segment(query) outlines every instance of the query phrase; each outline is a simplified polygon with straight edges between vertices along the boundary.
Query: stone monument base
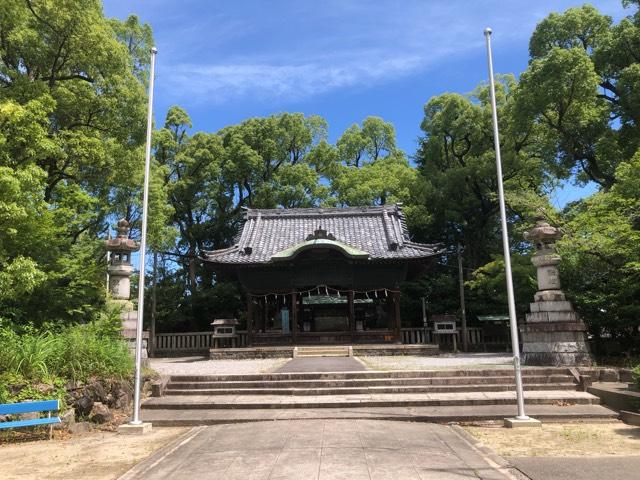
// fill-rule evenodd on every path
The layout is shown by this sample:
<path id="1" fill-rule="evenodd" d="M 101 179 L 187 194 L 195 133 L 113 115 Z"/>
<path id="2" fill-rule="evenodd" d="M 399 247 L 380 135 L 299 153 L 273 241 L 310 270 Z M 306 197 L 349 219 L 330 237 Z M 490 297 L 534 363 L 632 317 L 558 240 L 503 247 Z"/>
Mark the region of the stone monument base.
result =
<path id="1" fill-rule="evenodd" d="M 555 366 L 588 366 L 592 364 L 592 360 L 586 340 L 586 327 L 565 296 L 560 290 L 538 291 L 535 296 L 535 302 L 530 304 L 531 313 L 527 314 L 526 321 L 523 330 L 523 338 L 522 359 L 524 365 Z"/>
<path id="2" fill-rule="evenodd" d="M 149 422 L 142 422 L 138 424 L 129 423 L 120 425 L 117 430 L 118 434 L 135 435 L 142 435 L 152 432 L 152 424 Z"/>
<path id="3" fill-rule="evenodd" d="M 137 310 L 134 310 L 134 306 L 132 302 L 124 300 L 113 300 L 114 304 L 118 305 L 121 310 L 120 317 L 122 322 L 121 333 L 128 345 L 132 356 L 135 356 L 136 333 L 137 333 L 136 327 L 137 325 L 138 314 Z M 148 359 L 148 353 L 149 331 L 143 331 L 142 340 L 142 359 Z"/>
<path id="4" fill-rule="evenodd" d="M 513 418 L 504 418 L 504 427 L 509 428 L 518 428 L 537 427 L 541 427 L 542 424 L 539 420 L 529 417 L 525 419 Z"/>

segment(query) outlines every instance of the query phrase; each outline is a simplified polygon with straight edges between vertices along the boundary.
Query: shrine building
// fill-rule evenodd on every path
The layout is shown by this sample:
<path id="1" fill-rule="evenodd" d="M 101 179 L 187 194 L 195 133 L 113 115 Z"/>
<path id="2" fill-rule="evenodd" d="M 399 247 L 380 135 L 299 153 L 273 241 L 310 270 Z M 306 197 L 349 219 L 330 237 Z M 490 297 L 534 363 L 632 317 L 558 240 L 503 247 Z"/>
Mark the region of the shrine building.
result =
<path id="1" fill-rule="evenodd" d="M 243 227 L 233 246 L 223 249 L 203 252 L 201 258 L 206 266 L 214 270 L 218 279 L 237 279 L 247 293 L 247 346 L 276 345 L 370 343 L 401 343 L 400 286 L 405 280 L 419 277 L 440 253 L 438 246 L 411 242 L 401 204 L 369 207 L 273 209 L 248 209 Z"/>

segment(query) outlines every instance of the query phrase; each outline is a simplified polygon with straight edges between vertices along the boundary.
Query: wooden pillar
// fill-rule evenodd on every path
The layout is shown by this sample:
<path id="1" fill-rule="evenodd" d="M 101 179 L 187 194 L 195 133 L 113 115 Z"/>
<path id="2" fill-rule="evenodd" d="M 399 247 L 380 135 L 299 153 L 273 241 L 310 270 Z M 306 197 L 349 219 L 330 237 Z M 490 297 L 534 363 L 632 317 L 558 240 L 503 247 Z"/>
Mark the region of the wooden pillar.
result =
<path id="1" fill-rule="evenodd" d="M 392 297 L 394 306 L 394 317 L 393 328 L 395 340 L 396 343 L 402 343 L 401 330 L 400 304 L 400 303 L 400 291 L 394 292 Z"/>
<path id="2" fill-rule="evenodd" d="M 355 322 L 354 299 L 354 292 L 350 291 L 348 293 L 348 321 L 350 330 L 351 338 L 351 342 L 354 343 L 355 341 Z"/>
<path id="3" fill-rule="evenodd" d="M 253 336 L 254 309 L 254 300 L 251 294 L 247 294 L 247 345 L 248 347 L 252 346 Z"/>
<path id="4" fill-rule="evenodd" d="M 298 326 L 298 305 L 297 301 L 298 297 L 297 292 L 294 291 L 291 295 L 291 325 L 292 339 L 294 346 L 297 342 Z"/>
<path id="5" fill-rule="evenodd" d="M 269 308 L 268 301 L 268 297 L 266 296 L 264 297 L 263 298 L 263 306 L 262 323 L 262 327 L 261 331 L 262 333 L 266 333 L 268 320 Z"/>

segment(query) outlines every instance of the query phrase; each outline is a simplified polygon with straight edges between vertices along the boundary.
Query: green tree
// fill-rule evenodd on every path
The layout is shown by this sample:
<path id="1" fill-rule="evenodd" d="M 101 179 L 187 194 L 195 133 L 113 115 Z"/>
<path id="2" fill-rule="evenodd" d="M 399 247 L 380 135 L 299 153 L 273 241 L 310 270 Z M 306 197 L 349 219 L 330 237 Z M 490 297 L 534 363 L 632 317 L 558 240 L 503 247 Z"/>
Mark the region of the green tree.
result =
<path id="1" fill-rule="evenodd" d="M 493 255 L 500 250 L 496 168 L 488 90 L 484 84 L 467 96 L 450 93 L 431 98 L 425 107 L 425 116 L 421 126 L 424 133 L 416 159 L 425 184 L 425 202 L 431 212 L 430 222 L 419 231 L 422 238 L 440 241 L 453 248 L 460 242 L 465 250 L 466 267 L 475 269 L 493 260 Z M 518 199 L 526 192 L 531 192 L 538 197 L 543 197 L 543 179 L 536 141 L 538 135 L 535 128 L 523 129 L 513 120 L 514 92 L 517 86 L 512 76 L 499 77 L 497 88 L 498 115 L 501 127 L 501 145 L 505 189 L 512 199 Z M 520 208 L 509 208 L 510 223 L 519 220 Z"/>
<path id="2" fill-rule="evenodd" d="M 569 206 L 565 214 L 566 222 L 563 227 L 567 235 L 557 244 L 564 261 L 560 266 L 565 287 L 589 325 L 593 334 L 598 337 L 607 334 L 620 338 L 627 350 L 637 349 L 637 339 L 640 311 L 640 200 L 640 152 L 629 161 L 619 165 L 616 171 L 616 183 L 609 192 L 598 192 L 589 198 Z"/>
<path id="3" fill-rule="evenodd" d="M 113 212 L 113 202 L 123 196 L 120 192 L 132 189 L 132 183 L 142 168 L 142 143 L 144 139 L 145 98 L 143 58 L 133 59 L 131 50 L 124 45 L 125 32 L 139 28 L 149 41 L 150 29 L 131 18 L 124 24 L 106 19 L 98 0 L 29 1 L 5 0 L 0 11 L 0 164 L 3 185 L 12 197 L 2 196 L 0 203 L 9 218 L 0 235 L 0 267 L 4 293 L 0 299 L 3 314 L 22 322 L 85 321 L 104 304 L 104 251 L 98 238 Z"/>
<path id="4" fill-rule="evenodd" d="M 417 176 L 414 168 L 409 164 L 404 153 L 396 147 L 396 137 L 393 125 L 379 117 L 370 116 L 364 119 L 361 127 L 357 124 L 352 125 L 341 136 L 336 143 L 336 149 L 333 158 L 337 160 L 328 176 L 331 181 L 331 187 L 337 204 L 345 206 L 350 205 L 354 206 L 404 202 L 415 203 L 412 198 L 417 188 Z"/>
<path id="5" fill-rule="evenodd" d="M 632 157 L 640 145 L 639 116 L 637 93 L 640 82 L 640 18 L 637 13 L 626 17 L 617 25 L 591 5 L 568 9 L 564 14 L 552 13 L 537 26 L 530 40 L 531 60 L 528 69 L 522 74 L 517 109 L 521 123 L 536 122 L 546 131 L 548 151 L 544 158 L 548 171 L 560 178 L 569 178 L 577 171 L 576 180 L 580 182 L 593 181 L 607 190 L 616 182 L 615 172 L 618 165 Z M 624 6 L 637 5 L 636 2 L 626 1 Z"/>
<path id="6" fill-rule="evenodd" d="M 396 147 L 395 130 L 392 124 L 379 117 L 369 116 L 362 123 L 362 127 L 356 124 L 348 128 L 337 141 L 336 146 L 341 160 L 345 165 L 358 168 L 363 164 L 377 161 L 380 157 L 392 155 L 397 151 Z"/>

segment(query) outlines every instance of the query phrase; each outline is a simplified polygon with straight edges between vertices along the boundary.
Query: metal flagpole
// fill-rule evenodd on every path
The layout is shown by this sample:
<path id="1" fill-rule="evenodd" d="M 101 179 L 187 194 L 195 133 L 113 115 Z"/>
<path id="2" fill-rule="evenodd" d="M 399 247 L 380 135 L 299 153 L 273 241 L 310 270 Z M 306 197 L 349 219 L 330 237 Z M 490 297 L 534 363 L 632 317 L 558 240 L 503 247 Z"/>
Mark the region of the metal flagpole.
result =
<path id="1" fill-rule="evenodd" d="M 144 297 L 145 275 L 145 259 L 148 205 L 149 187 L 149 180 L 151 149 L 152 117 L 155 60 L 156 58 L 157 50 L 154 46 L 151 51 L 150 81 L 149 86 L 145 160 L 144 185 L 143 198 L 140 252 L 139 273 L 138 300 L 138 316 L 136 334 L 135 367 L 134 406 L 133 420 L 130 423 L 137 426 L 143 422 L 139 419 L 140 410 L 141 378 L 142 345 L 143 323 Z"/>
<path id="2" fill-rule="evenodd" d="M 109 282 L 110 280 L 109 269 L 111 257 L 111 251 L 107 249 L 107 254 L 106 261 L 107 259 L 106 288 L 106 297 L 108 300 L 109 296 Z M 108 235 L 107 240 L 111 240 L 110 227 L 108 230 Z"/>
<path id="3" fill-rule="evenodd" d="M 518 410 L 517 420 L 528 420 L 529 418 L 525 413 L 519 349 L 518 330 L 516 316 L 515 304 L 510 257 L 509 240 L 508 236 L 504 193 L 498 125 L 492 55 L 490 39 L 492 32 L 491 28 L 486 27 L 484 31 L 486 41 L 490 87 L 495 150 L 501 223 L 508 301 L 513 356 Z"/>
<path id="4" fill-rule="evenodd" d="M 468 351 L 468 334 L 466 312 L 465 300 L 464 291 L 464 279 L 461 254 L 462 252 L 462 247 L 460 243 L 458 243 L 457 250 L 458 271 L 459 277 L 459 290 L 460 294 L 461 316 L 461 325 L 462 347 L 463 351 L 466 352 Z"/>

